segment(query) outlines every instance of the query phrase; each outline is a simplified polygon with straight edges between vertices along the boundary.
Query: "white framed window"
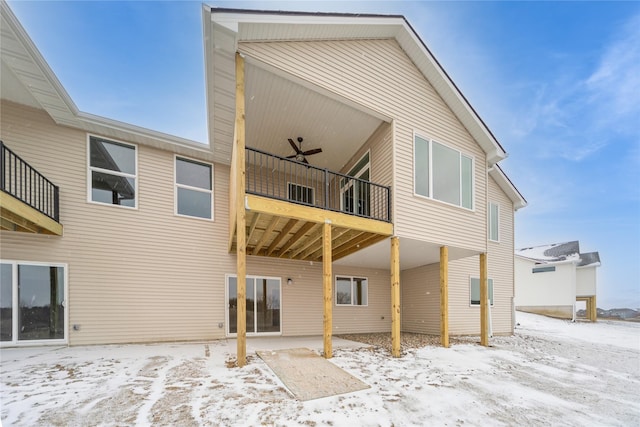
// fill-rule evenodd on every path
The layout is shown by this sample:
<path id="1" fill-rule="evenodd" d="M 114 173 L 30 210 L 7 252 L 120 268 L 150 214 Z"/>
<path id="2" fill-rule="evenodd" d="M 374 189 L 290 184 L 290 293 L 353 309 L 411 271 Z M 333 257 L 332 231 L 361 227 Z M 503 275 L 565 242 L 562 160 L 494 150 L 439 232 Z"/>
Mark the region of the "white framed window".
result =
<path id="1" fill-rule="evenodd" d="M 137 146 L 122 142 L 110 140 L 95 136 L 88 135 L 88 200 L 100 204 L 121 206 L 131 208 L 137 208 Z"/>
<path id="2" fill-rule="evenodd" d="M 175 213 L 178 215 L 213 220 L 213 165 L 177 156 L 175 158 Z"/>
<path id="3" fill-rule="evenodd" d="M 363 277 L 339 276 L 335 276 L 335 304 L 338 306 L 368 306 L 368 279 Z"/>
<path id="4" fill-rule="evenodd" d="M 474 158 L 452 148 L 428 138 L 414 134 L 414 194 L 471 210 L 474 208 L 473 200 L 474 196 L 473 182 L 474 170 Z"/>
<path id="5" fill-rule="evenodd" d="M 67 297 L 68 293 L 66 264 L 0 260 L 0 345 L 28 345 L 61 344 L 67 343 L 68 320 Z"/>
<path id="6" fill-rule="evenodd" d="M 298 202 L 310 205 L 314 205 L 315 201 L 314 194 L 314 188 L 290 182 L 288 182 L 288 199 L 292 201 Z"/>
<path id="7" fill-rule="evenodd" d="M 490 202 L 488 206 L 488 237 L 490 241 L 499 242 L 499 205 L 495 203 Z"/>
<path id="8" fill-rule="evenodd" d="M 470 305 L 475 306 L 480 306 L 480 279 L 471 277 L 470 280 Z M 488 285 L 488 290 L 490 305 L 494 305 L 493 280 L 494 279 L 489 278 L 487 279 Z"/>

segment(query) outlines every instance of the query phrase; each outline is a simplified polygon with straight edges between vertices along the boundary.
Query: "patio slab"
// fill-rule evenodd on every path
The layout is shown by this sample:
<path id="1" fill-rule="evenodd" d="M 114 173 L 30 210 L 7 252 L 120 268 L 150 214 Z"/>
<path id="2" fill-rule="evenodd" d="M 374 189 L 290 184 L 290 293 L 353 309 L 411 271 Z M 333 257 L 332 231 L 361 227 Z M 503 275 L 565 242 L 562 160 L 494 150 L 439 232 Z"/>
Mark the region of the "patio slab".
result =
<path id="1" fill-rule="evenodd" d="M 305 401 L 327 397 L 363 390 L 371 387 L 360 380 L 322 357 L 317 353 L 307 348 L 296 348 L 292 349 L 258 351 L 257 353 L 279 378 L 290 392 L 299 400 Z"/>

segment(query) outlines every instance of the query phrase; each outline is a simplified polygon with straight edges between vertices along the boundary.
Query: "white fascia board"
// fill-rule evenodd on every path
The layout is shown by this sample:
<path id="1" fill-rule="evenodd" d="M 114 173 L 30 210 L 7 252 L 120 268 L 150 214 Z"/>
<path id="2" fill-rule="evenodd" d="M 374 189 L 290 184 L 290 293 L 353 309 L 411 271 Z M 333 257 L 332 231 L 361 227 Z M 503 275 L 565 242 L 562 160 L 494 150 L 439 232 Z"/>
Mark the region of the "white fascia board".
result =
<path id="1" fill-rule="evenodd" d="M 502 170 L 502 169 L 495 165 L 489 169 L 489 175 L 495 180 L 498 185 L 505 193 L 514 204 L 514 210 L 518 210 L 528 205 L 527 201 L 524 198 Z"/>
<path id="2" fill-rule="evenodd" d="M 305 14 L 289 13 L 285 12 L 263 13 L 250 13 L 216 12 L 214 9 L 211 13 L 212 22 L 217 23 L 226 27 L 233 31 L 237 32 L 240 23 L 246 24 L 257 23 L 280 24 L 315 25 L 347 25 L 351 24 L 356 25 L 404 25 L 404 19 L 394 16 L 341 16 Z"/>
<path id="3" fill-rule="evenodd" d="M 0 4 L 0 10 L 2 18 L 7 22 L 10 29 L 16 39 L 25 51 L 27 56 L 42 74 L 42 78 L 53 87 L 52 88 L 72 114 L 77 114 L 79 110 L 41 54 L 6 2 L 2 1 Z M 11 63 L 7 64 L 11 67 Z"/>
<path id="4" fill-rule="evenodd" d="M 173 146 L 185 148 L 206 154 L 210 153 L 208 145 L 187 139 L 131 124 L 87 113 L 83 112 L 79 112 L 77 116 L 78 121 L 84 123 L 109 129 L 129 135 L 131 139 L 144 142 L 153 140 L 155 142 L 165 144 L 169 147 Z"/>

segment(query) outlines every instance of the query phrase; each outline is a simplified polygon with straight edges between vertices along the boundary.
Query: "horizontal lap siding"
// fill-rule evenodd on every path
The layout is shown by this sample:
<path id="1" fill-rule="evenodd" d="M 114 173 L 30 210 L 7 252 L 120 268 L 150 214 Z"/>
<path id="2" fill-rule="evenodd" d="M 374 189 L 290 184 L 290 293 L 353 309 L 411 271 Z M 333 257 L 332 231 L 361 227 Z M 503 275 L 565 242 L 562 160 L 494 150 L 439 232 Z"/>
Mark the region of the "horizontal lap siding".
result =
<path id="1" fill-rule="evenodd" d="M 393 118 L 395 124 L 394 207 L 394 222 L 396 235 L 483 251 L 486 239 L 485 230 L 486 204 L 485 155 L 466 130 L 394 40 L 362 40 L 356 41 L 240 43 L 239 50 L 244 53 L 326 89 Z M 422 198 L 413 196 L 413 134 L 414 130 L 475 157 L 475 211 L 469 211 Z"/>
<path id="2" fill-rule="evenodd" d="M 513 333 L 514 264 L 514 211 L 512 202 L 491 177 L 489 177 L 489 201 L 499 205 L 499 242 L 488 241 L 488 276 L 494 279 L 494 295 L 496 307 L 492 310 L 492 318 L 494 333 Z"/>
<path id="3" fill-rule="evenodd" d="M 60 187 L 60 218 L 65 230 L 63 238 L 2 231 L 2 259 L 69 263 L 69 288 L 68 303 L 70 325 L 80 324 L 80 331 L 69 330 L 70 344 L 82 344 L 182 340 L 219 338 L 223 335 L 216 325 L 224 320 L 224 275 L 219 269 L 235 265 L 235 258 L 227 253 L 225 238 L 227 231 L 228 168 L 218 165 L 214 167 L 215 195 L 225 195 L 215 201 L 215 222 L 174 216 L 174 157 L 172 153 L 138 145 L 138 210 L 87 203 L 87 133 L 55 125 L 44 112 L 4 102 L 2 106 L 2 140 L 13 150 Z"/>
<path id="4" fill-rule="evenodd" d="M 1 231 L 1 258 L 9 260 L 68 263 L 69 269 L 69 295 L 70 325 L 80 324 L 80 331 L 69 331 L 71 345 L 111 343 L 214 339 L 224 337 L 225 329 L 217 326 L 225 323 L 225 274 L 235 274 L 236 256 L 227 252 L 229 176 L 229 167 L 218 164 L 214 165 L 215 222 L 174 216 L 174 157 L 172 153 L 138 145 L 138 210 L 87 203 L 86 133 L 55 125 L 44 112 L 10 103 L 2 103 L 2 141 L 60 187 L 60 213 L 65 236 L 58 237 Z M 284 335 L 304 335 L 321 334 L 323 330 L 322 264 L 248 256 L 247 274 L 282 278 L 282 331 Z M 369 277 L 369 307 L 334 307 L 334 333 L 390 331 L 389 270 L 370 270 L 336 266 L 333 273 Z M 294 285 L 285 284 L 288 277 L 293 279 Z"/>
<path id="5" fill-rule="evenodd" d="M 439 264 L 432 264 L 408 270 L 401 271 L 401 329 L 405 332 L 421 333 L 426 334 L 439 335 L 440 331 L 440 296 L 439 273 Z"/>

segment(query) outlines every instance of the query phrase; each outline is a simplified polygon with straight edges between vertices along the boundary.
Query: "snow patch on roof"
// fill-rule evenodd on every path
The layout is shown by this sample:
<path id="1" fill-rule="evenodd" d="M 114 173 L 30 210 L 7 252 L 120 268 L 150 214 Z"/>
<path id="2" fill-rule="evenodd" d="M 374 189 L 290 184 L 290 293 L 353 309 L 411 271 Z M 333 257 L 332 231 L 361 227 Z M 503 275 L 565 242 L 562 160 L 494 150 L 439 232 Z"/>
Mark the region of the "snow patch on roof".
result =
<path id="1" fill-rule="evenodd" d="M 571 261 L 577 262 L 579 267 L 583 267 L 595 265 L 600 266 L 600 258 L 598 252 L 580 253 L 579 241 L 568 241 L 570 242 L 556 243 L 546 245 L 523 248 L 515 251 L 516 255 L 530 259 L 540 263 L 553 263 Z"/>

